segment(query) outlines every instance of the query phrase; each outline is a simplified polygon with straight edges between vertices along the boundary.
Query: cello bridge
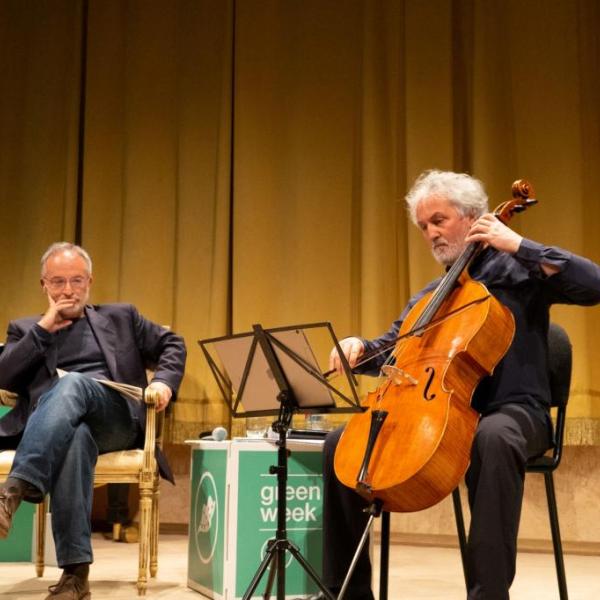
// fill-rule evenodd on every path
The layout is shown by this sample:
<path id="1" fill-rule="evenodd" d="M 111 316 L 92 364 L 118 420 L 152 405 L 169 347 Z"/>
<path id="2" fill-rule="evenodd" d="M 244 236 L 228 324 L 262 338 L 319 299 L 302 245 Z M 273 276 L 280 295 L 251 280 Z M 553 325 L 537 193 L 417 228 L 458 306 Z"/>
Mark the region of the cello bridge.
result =
<path id="1" fill-rule="evenodd" d="M 418 385 L 418 380 L 404 370 L 392 365 L 384 365 L 381 370 L 394 384 L 400 385 L 406 382 L 414 386 Z"/>

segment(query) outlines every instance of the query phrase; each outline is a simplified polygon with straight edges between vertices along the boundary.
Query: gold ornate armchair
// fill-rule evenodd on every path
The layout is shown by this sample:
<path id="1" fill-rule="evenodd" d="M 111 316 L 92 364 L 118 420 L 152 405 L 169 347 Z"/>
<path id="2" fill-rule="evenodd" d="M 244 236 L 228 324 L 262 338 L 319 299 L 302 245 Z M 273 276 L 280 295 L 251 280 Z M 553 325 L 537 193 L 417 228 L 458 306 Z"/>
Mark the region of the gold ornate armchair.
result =
<path id="1" fill-rule="evenodd" d="M 147 388 L 144 394 L 144 400 L 147 406 L 144 448 L 106 453 L 99 456 L 95 470 L 95 486 L 111 483 L 129 483 L 138 485 L 140 497 L 139 520 L 139 564 L 137 582 L 138 595 L 145 595 L 149 573 L 151 578 L 156 575 L 158 564 L 157 560 L 159 513 L 159 476 L 155 453 L 156 443 L 160 445 L 164 416 L 164 412 L 156 413 L 157 394 L 154 390 Z M 46 508 L 46 502 L 37 506 L 36 514 L 37 544 L 35 551 L 36 557 L 35 563 L 37 576 L 42 577 L 44 569 L 44 539 Z M 15 452 L 8 450 L 0 452 L 0 481 L 5 480 L 10 470 Z M 0 395 L 0 403 L 13 407 L 17 397 L 12 394 L 2 391 Z"/>

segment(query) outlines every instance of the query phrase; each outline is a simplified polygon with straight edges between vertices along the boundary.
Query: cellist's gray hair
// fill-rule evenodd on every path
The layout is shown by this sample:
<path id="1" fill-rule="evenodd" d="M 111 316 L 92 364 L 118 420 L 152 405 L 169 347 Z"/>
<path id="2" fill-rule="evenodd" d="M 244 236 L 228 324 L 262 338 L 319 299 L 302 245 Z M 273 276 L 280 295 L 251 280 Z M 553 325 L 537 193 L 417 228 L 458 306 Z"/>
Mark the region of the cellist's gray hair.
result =
<path id="1" fill-rule="evenodd" d="M 440 196 L 449 200 L 463 215 L 477 218 L 488 211 L 488 197 L 481 181 L 467 174 L 436 170 L 426 170 L 418 177 L 405 198 L 411 220 L 416 224 L 416 210 L 420 202 L 431 196 Z"/>

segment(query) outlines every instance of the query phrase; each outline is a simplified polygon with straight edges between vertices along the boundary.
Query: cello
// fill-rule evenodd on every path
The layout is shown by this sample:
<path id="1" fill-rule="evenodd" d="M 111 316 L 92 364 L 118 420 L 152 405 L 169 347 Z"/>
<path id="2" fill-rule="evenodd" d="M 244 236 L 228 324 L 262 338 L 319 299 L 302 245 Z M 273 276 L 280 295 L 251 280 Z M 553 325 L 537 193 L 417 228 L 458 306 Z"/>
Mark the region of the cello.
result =
<path id="1" fill-rule="evenodd" d="M 369 393 L 362 405 L 365 410 L 349 420 L 337 446 L 334 459 L 334 470 L 339 480 L 372 503 L 377 499 L 385 511 L 412 512 L 427 508 L 440 501 L 454 490 L 468 467 L 472 442 L 480 415 L 469 405 L 474 392 L 481 379 L 492 373 L 511 345 L 515 330 L 513 314 L 494 297 L 484 285 L 469 276 L 468 267 L 484 246 L 481 242 L 469 243 L 434 290 L 419 300 L 412 308 L 403 322 L 391 353 L 381 370 L 385 380 L 377 389 Z M 527 181 L 519 180 L 512 184 L 512 198 L 496 208 L 493 214 L 506 224 L 515 214 L 536 203 L 531 185 Z M 363 356 L 360 365 L 373 357 Z"/>

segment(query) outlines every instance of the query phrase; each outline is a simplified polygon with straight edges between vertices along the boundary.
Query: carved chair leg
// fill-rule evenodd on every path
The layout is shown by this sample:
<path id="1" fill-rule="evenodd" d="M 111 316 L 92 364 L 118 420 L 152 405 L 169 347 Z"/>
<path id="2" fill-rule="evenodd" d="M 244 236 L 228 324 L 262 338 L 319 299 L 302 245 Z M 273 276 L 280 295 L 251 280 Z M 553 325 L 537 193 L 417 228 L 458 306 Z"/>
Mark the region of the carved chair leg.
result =
<path id="1" fill-rule="evenodd" d="M 150 545 L 151 512 L 152 508 L 152 486 L 142 484 L 140 487 L 140 524 L 139 547 L 139 567 L 137 587 L 139 596 L 145 595 L 147 585 L 148 573 L 148 564 Z"/>
<path id="2" fill-rule="evenodd" d="M 46 515 L 48 507 L 48 500 L 46 496 L 43 502 L 36 505 L 36 549 L 35 568 L 37 577 L 42 577 L 44 572 L 45 564 L 45 545 L 46 523 Z"/>
<path id="3" fill-rule="evenodd" d="M 156 577 L 158 566 L 158 558 L 157 554 L 158 548 L 159 522 L 159 497 L 160 493 L 159 486 L 159 479 L 156 475 L 153 486 L 154 487 L 152 495 L 152 507 L 150 529 L 150 577 Z"/>

